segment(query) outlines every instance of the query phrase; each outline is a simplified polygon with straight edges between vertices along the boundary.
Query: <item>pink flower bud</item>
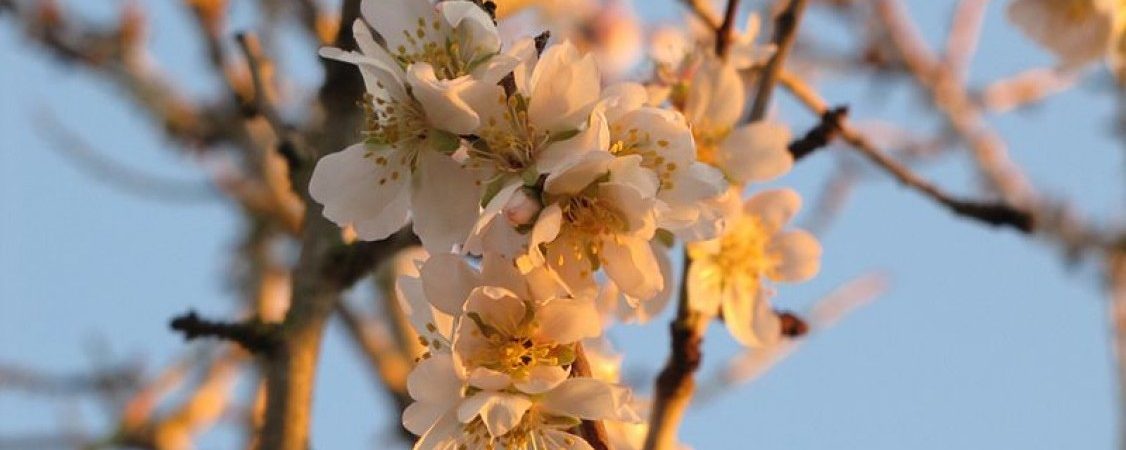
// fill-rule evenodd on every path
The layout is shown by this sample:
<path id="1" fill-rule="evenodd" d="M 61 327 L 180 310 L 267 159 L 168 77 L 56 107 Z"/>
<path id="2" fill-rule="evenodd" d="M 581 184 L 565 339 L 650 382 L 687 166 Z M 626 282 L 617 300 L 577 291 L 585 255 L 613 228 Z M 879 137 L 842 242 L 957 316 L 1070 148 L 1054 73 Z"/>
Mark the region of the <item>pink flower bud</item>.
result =
<path id="1" fill-rule="evenodd" d="M 538 198 L 524 189 L 515 192 L 509 200 L 503 210 L 504 217 L 514 226 L 518 226 L 530 224 L 536 218 L 543 206 Z"/>

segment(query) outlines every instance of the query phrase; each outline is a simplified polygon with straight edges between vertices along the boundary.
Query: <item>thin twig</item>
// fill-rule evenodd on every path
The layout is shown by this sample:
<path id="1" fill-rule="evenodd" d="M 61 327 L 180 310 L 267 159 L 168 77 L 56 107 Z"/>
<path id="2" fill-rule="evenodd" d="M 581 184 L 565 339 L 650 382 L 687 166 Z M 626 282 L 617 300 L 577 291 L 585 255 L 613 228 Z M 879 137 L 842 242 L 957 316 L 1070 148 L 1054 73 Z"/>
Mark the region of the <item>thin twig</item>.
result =
<path id="1" fill-rule="evenodd" d="M 1026 233 L 1032 232 L 1034 227 L 1033 218 L 1030 213 L 1003 203 L 995 203 L 958 199 L 946 193 L 892 158 L 882 151 L 865 136 L 850 126 L 845 119 L 839 122 L 841 137 L 864 156 L 905 185 L 928 197 L 959 215 L 995 226 L 1008 226 Z M 826 103 L 816 92 L 797 76 L 787 73 L 782 76 L 782 83 L 815 114 L 824 114 L 828 109 Z"/>
<path id="2" fill-rule="evenodd" d="M 183 333 L 186 340 L 191 340 L 201 337 L 212 337 L 236 342 L 251 352 L 266 354 L 275 350 L 279 343 L 278 329 L 277 325 L 265 323 L 255 320 L 235 322 L 212 321 L 201 318 L 194 310 L 173 318 L 168 325 L 174 330 Z"/>
<path id="3" fill-rule="evenodd" d="M 773 89 L 782 70 L 787 56 L 796 39 L 798 29 L 808 0 L 789 0 L 787 7 L 779 13 L 775 20 L 775 26 L 773 40 L 776 50 L 759 76 L 750 116 L 750 122 L 762 120 L 765 116 L 769 107 Z"/>
<path id="4" fill-rule="evenodd" d="M 820 122 L 802 137 L 789 144 L 788 149 L 795 161 L 799 160 L 813 152 L 828 145 L 836 136 L 840 130 L 840 122 L 847 116 L 848 110 L 847 106 L 843 106 L 827 110 L 822 114 Z"/>
<path id="5" fill-rule="evenodd" d="M 33 123 L 40 135 L 51 143 L 48 147 L 55 150 L 78 168 L 93 178 L 119 190 L 138 197 L 165 202 L 188 203 L 196 203 L 213 201 L 220 198 L 215 189 L 206 183 L 175 180 L 165 178 L 127 166 L 96 150 L 76 133 L 64 125 L 51 112 L 43 111 Z"/>
<path id="6" fill-rule="evenodd" d="M 728 0 L 723 20 L 719 27 L 715 29 L 715 33 L 716 37 L 714 50 L 716 55 L 721 58 L 725 58 L 729 49 L 733 35 L 733 29 L 735 22 L 735 17 L 739 7 L 739 0 Z"/>
<path id="7" fill-rule="evenodd" d="M 236 38 L 247 61 L 254 89 L 254 104 L 256 109 L 267 121 L 280 141 L 277 147 L 278 152 L 284 157 L 291 170 L 296 170 L 307 158 L 300 135 L 294 133 L 291 129 L 281 118 L 276 107 L 266 80 L 273 71 L 272 62 L 264 56 L 259 39 L 252 33 L 239 33 Z"/>

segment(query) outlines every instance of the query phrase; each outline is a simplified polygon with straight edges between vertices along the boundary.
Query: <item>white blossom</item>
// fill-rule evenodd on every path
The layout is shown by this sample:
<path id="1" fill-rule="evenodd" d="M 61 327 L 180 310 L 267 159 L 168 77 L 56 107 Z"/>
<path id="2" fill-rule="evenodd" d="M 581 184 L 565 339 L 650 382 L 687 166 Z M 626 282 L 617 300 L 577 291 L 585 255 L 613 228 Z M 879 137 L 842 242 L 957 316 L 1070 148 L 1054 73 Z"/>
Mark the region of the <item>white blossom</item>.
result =
<path id="1" fill-rule="evenodd" d="M 713 316 L 722 312 L 726 328 L 742 344 L 756 347 L 772 345 L 780 338 L 780 322 L 769 303 L 770 291 L 767 282 L 798 282 L 810 279 L 819 271 L 821 248 L 815 237 L 805 231 L 783 229 L 800 207 L 800 196 L 788 188 L 762 191 L 748 199 L 735 218 L 730 221 L 724 235 L 718 239 L 688 244 L 688 249 L 691 262 L 687 280 L 689 301 L 692 308 L 706 315 Z"/>

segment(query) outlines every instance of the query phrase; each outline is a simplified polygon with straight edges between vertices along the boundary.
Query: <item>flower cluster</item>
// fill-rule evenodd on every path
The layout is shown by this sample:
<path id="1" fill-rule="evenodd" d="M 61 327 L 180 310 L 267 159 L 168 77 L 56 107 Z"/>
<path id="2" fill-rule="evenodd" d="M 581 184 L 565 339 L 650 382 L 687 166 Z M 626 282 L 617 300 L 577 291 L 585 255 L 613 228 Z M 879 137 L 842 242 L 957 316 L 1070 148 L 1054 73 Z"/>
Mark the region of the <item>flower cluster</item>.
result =
<path id="1" fill-rule="evenodd" d="M 712 317 L 721 313 L 732 336 L 748 346 L 770 345 L 780 334 L 764 281 L 802 281 L 817 273 L 821 247 L 808 233 L 782 230 L 800 199 L 790 190 L 757 193 L 740 209 L 739 199 L 747 184 L 777 178 L 791 167 L 786 126 L 770 121 L 741 124 L 745 93 L 740 71 L 750 70 L 771 49 L 754 46 L 754 30 L 736 40 L 738 57 L 722 58 L 688 44 L 655 58 L 656 74 L 652 82 L 605 84 L 597 60 L 564 40 L 548 46 L 546 37 L 503 40 L 488 9 L 471 0 L 365 2 L 353 29 L 359 51 L 325 48 L 321 56 L 357 65 L 366 85 L 364 140 L 318 161 L 309 188 L 327 218 L 366 240 L 381 240 L 410 223 L 429 256 L 416 262 L 417 273 L 399 278 L 397 290 L 427 352 L 410 375 L 408 389 L 415 402 L 403 414 L 405 428 L 422 437 L 416 448 L 591 448 L 575 431 L 582 420 L 639 422 L 628 388 L 580 367 L 584 341 L 599 337 L 609 316 L 643 321 L 659 313 L 675 284 L 667 254 L 675 239 L 684 242 L 691 258 L 688 292 L 692 307 Z"/>

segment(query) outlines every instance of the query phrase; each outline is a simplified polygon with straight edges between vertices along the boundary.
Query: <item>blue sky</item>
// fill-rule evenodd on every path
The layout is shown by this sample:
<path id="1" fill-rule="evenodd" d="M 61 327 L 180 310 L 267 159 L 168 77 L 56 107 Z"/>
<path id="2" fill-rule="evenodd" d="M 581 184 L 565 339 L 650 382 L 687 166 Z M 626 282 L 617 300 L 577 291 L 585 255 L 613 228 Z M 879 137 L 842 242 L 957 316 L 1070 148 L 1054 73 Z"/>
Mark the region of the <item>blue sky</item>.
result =
<path id="1" fill-rule="evenodd" d="M 1066 267 L 1056 250 L 1016 234 L 965 222 L 874 172 L 823 238 L 823 272 L 808 284 L 783 287 L 775 303 L 797 309 L 858 275 L 881 269 L 891 277 L 891 291 L 833 328 L 809 338 L 806 346 L 755 383 L 734 389 L 692 410 L 681 436 L 697 449 L 783 449 L 1114 448 L 1116 415 L 1105 301 L 1094 269 Z M 165 327 L 168 318 L 191 307 L 217 314 L 233 309 L 235 294 L 225 282 L 228 249 L 235 245 L 239 228 L 236 212 L 221 203 L 166 204 L 125 194 L 92 180 L 54 150 L 35 118 L 45 110 L 96 147 L 127 165 L 178 180 L 203 182 L 203 175 L 105 81 L 42 57 L 6 20 L 0 28 L 0 272 L 0 360 L 69 374 L 104 362 L 107 347 L 114 356 L 145 358 L 154 369 L 186 346 Z M 1026 111 L 989 119 L 1009 144 L 1014 161 L 1049 195 L 1072 199 L 1084 215 L 1122 219 L 1124 153 L 1111 134 L 1115 100 L 1101 71 L 1088 76 L 1084 86 Z M 334 324 L 327 337 L 315 406 L 314 447 L 337 449 L 370 448 L 393 441 L 384 400 Z M 203 96 L 217 89 L 179 2 L 145 2 L 154 25 L 150 37 L 155 56 L 176 82 Z M 850 103 L 854 120 L 886 120 L 914 130 L 934 129 L 935 121 L 917 110 L 919 97 L 903 83 L 844 78 L 826 82 L 823 93 L 832 103 Z M 1052 63 L 1049 57 L 1023 40 L 1003 19 L 1004 1 L 992 2 L 970 82 L 979 83 Z M 0 390 L 0 437 L 52 430 L 74 407 Z M 611 337 L 628 355 L 626 371 L 649 378 L 665 359 L 666 328 L 663 322 L 615 330 Z M 811 202 L 845 148 L 811 156 L 774 185 L 793 186 Z M 977 182 L 963 152 L 921 171 L 951 191 L 973 196 Z M 907 4 L 932 43 L 941 41 L 954 0 L 909 0 Z M 320 78 L 311 51 L 294 35 L 282 65 L 309 86 Z M 739 350 L 718 326 L 707 338 L 705 377 Z M 779 113 L 800 131 L 813 119 L 781 94 Z M 91 17 L 108 18 L 118 1 L 71 2 Z M 230 448 L 234 436 L 222 430 L 204 437 L 202 448 Z M 806 23 L 805 34 L 840 34 L 823 17 Z M 236 1 L 235 28 L 248 26 L 249 1 Z M 92 428 L 101 423 L 99 410 L 86 404 L 77 409 Z M 677 12 L 671 0 L 648 14 L 665 19 Z"/>

